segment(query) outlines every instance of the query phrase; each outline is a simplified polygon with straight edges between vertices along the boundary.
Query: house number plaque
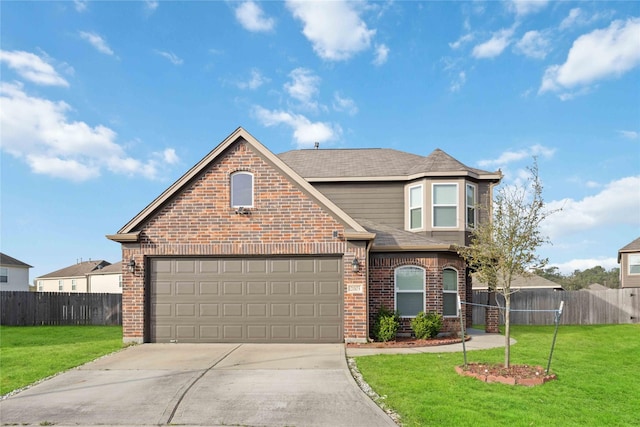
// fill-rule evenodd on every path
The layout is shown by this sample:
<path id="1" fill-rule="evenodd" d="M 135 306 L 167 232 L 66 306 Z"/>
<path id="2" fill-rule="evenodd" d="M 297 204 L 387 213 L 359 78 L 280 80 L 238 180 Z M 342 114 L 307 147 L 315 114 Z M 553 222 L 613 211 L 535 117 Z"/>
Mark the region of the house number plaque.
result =
<path id="1" fill-rule="evenodd" d="M 347 285 L 347 293 L 361 293 L 363 292 L 363 288 L 362 285 Z"/>

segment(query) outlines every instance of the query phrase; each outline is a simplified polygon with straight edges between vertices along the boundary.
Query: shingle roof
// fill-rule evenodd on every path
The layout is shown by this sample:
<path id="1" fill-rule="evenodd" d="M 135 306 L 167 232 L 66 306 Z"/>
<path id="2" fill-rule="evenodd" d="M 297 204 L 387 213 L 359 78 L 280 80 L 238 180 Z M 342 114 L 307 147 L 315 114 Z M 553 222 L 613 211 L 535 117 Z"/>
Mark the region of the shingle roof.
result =
<path id="1" fill-rule="evenodd" d="M 385 225 L 376 223 L 368 220 L 355 218 L 368 232 L 375 233 L 375 237 L 372 250 L 430 250 L 453 250 L 453 244 L 425 237 L 419 234 L 410 232 Z"/>
<path id="2" fill-rule="evenodd" d="M 0 253 L 0 265 L 7 266 L 23 267 L 32 268 L 32 266 L 14 258 L 2 253 Z"/>
<path id="3" fill-rule="evenodd" d="M 468 167 L 438 148 L 427 157 L 391 149 L 376 148 L 378 149 L 316 149 L 294 150 L 279 154 L 278 157 L 305 179 L 395 177 L 409 177 L 414 175 L 452 173 L 480 175 L 495 175 L 495 173 Z"/>
<path id="4" fill-rule="evenodd" d="M 625 252 L 640 251 L 640 237 L 639 237 L 623 247 L 618 251 L 622 252 Z"/>
<path id="5" fill-rule="evenodd" d="M 105 267 L 111 264 L 104 260 L 93 260 L 91 261 L 86 261 L 78 263 L 44 275 L 39 277 L 40 278 L 70 277 L 81 277 L 99 268 L 99 266 Z"/>
<path id="6" fill-rule="evenodd" d="M 91 275 L 108 274 L 117 274 L 122 273 L 122 261 L 121 261 L 105 266 L 103 268 L 99 268 L 94 270 L 89 273 L 87 273 Z"/>
<path id="7" fill-rule="evenodd" d="M 537 275 L 533 275 L 531 276 L 518 276 L 514 277 L 511 284 L 511 288 L 515 290 L 516 289 L 526 290 L 531 289 L 550 289 L 563 290 L 562 285 Z M 487 284 L 479 281 L 472 274 L 472 286 L 475 290 L 487 288 Z"/>

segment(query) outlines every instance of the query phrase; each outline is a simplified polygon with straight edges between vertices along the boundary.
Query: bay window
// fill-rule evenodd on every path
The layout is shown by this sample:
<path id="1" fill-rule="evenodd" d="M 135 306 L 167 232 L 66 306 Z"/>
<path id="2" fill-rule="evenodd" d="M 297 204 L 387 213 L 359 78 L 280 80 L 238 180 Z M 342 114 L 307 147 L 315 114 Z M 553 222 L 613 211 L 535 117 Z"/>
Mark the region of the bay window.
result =
<path id="1" fill-rule="evenodd" d="M 448 227 L 453 228 L 458 226 L 458 184 L 453 183 L 451 184 L 433 184 L 432 190 L 433 208 L 433 227 Z"/>

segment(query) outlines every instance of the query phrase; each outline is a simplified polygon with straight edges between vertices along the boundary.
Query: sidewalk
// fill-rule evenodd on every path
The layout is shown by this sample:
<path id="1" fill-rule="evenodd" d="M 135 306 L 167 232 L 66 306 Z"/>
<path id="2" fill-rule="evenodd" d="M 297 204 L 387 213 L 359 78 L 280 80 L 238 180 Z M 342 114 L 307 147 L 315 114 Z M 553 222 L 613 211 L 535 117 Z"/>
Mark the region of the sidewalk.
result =
<path id="1" fill-rule="evenodd" d="M 351 348 L 347 347 L 346 351 L 348 357 L 353 357 L 384 354 L 406 354 L 429 353 L 463 352 L 463 343 L 456 343 L 447 345 L 422 347 L 400 348 Z M 467 351 L 488 349 L 504 347 L 505 339 L 503 335 L 497 334 L 488 334 L 481 330 L 477 329 L 466 329 L 467 334 L 472 338 L 464 343 Z M 516 340 L 511 337 L 510 344 L 515 344 Z"/>

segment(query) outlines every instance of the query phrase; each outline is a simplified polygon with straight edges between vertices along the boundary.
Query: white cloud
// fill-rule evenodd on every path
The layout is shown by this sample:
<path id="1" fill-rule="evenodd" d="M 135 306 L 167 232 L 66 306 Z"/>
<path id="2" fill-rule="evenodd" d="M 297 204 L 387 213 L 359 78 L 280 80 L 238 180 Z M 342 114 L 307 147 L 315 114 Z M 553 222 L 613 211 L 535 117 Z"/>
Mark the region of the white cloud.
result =
<path id="1" fill-rule="evenodd" d="M 539 89 L 539 93 L 550 91 L 562 91 L 580 86 L 587 86 L 599 80 L 619 76 L 640 65 L 640 18 L 631 18 L 625 21 L 617 20 L 612 22 L 608 28 L 596 30 L 590 33 L 580 36 L 573 44 L 568 54 L 566 62 L 561 65 L 552 65 L 546 69 Z"/>
<path id="2" fill-rule="evenodd" d="M 498 56 L 509 46 L 514 31 L 512 27 L 508 29 L 503 29 L 494 33 L 491 39 L 483 43 L 477 45 L 473 48 L 472 55 L 476 58 L 493 58 Z"/>
<path id="3" fill-rule="evenodd" d="M 236 85 L 241 89 L 247 89 L 254 90 L 258 88 L 270 80 L 261 74 L 259 70 L 253 69 L 251 72 L 251 77 L 248 81 L 240 82 Z"/>
<path id="4" fill-rule="evenodd" d="M 568 16 L 563 20 L 559 26 L 559 30 L 564 30 L 574 26 L 583 19 L 584 14 L 580 8 L 574 8 L 570 10 L 570 11 Z"/>
<path id="5" fill-rule="evenodd" d="M 470 42 L 474 39 L 474 34 L 472 33 L 467 33 L 459 38 L 458 40 L 452 43 L 449 43 L 450 48 L 456 50 L 463 46 L 465 44 L 466 44 Z"/>
<path id="6" fill-rule="evenodd" d="M 371 41 L 376 31 L 368 28 L 366 24 L 360 17 L 358 7 L 361 3 L 342 1 L 318 2 L 310 2 L 298 0 L 288 0 L 287 6 L 295 18 L 303 22 L 303 33 L 312 44 L 315 52 L 320 58 L 331 61 L 340 61 L 347 60 L 356 54 L 370 48 Z"/>
<path id="7" fill-rule="evenodd" d="M 145 9 L 148 13 L 152 13 L 156 11 L 159 5 L 159 2 L 156 0 L 145 0 L 144 5 L 145 3 Z"/>
<path id="8" fill-rule="evenodd" d="M 547 6 L 548 0 L 511 0 L 509 7 L 512 12 L 519 16 L 524 16 L 533 13 L 537 13 L 543 9 Z"/>
<path id="9" fill-rule="evenodd" d="M 610 19 L 613 15 L 613 11 L 602 11 L 591 15 L 587 15 L 582 9 L 578 8 L 572 8 L 567 17 L 560 23 L 559 28 L 562 31 L 588 25 L 596 21 L 603 19 Z"/>
<path id="10" fill-rule="evenodd" d="M 316 109 L 318 105 L 312 100 L 318 93 L 318 86 L 321 79 L 310 70 L 303 68 L 295 68 L 289 75 L 293 81 L 285 83 L 284 87 L 289 96 L 301 102 L 305 108 Z"/>
<path id="11" fill-rule="evenodd" d="M 604 228 L 608 226 L 631 225 L 639 225 L 640 219 L 640 175 L 623 178 L 607 184 L 599 193 L 580 200 L 576 200 L 569 198 L 548 202 L 546 207 L 550 210 L 563 209 L 551 215 L 544 222 L 542 228 L 545 234 L 553 240 L 561 236 L 583 232 L 593 229 Z"/>
<path id="12" fill-rule="evenodd" d="M 236 8 L 235 13 L 236 18 L 241 25 L 247 30 L 253 32 L 267 32 L 272 30 L 275 26 L 275 22 L 273 18 L 269 18 L 265 16 L 264 12 L 258 4 L 253 1 L 247 1 L 242 3 Z"/>
<path id="13" fill-rule="evenodd" d="M 87 10 L 87 0 L 73 0 L 76 11 L 81 13 Z"/>
<path id="14" fill-rule="evenodd" d="M 51 65 L 35 54 L 23 51 L 12 51 L 0 50 L 0 63 L 6 63 L 8 67 L 16 71 L 22 77 L 36 84 L 52 86 L 61 86 L 68 87 L 69 83 L 57 73 L 55 69 Z"/>
<path id="15" fill-rule="evenodd" d="M 632 140 L 637 139 L 640 137 L 640 133 L 636 131 L 622 130 L 618 130 L 620 131 L 616 131 L 620 134 L 619 135 L 627 139 L 631 139 Z"/>
<path id="16" fill-rule="evenodd" d="M 324 142 L 334 140 L 341 135 L 342 131 L 339 126 L 321 122 L 312 122 L 304 116 L 286 111 L 276 110 L 268 110 L 260 106 L 255 106 L 253 110 L 254 115 L 263 125 L 268 127 L 283 124 L 290 127 L 293 131 L 293 138 L 299 148 L 311 148 L 315 142 Z"/>
<path id="17" fill-rule="evenodd" d="M 376 45 L 375 52 L 375 57 L 373 63 L 374 65 L 378 66 L 382 65 L 387 62 L 388 59 L 389 49 L 386 45 L 382 44 L 380 45 Z"/>
<path id="18" fill-rule="evenodd" d="M 68 104 L 62 101 L 53 101 L 28 95 L 20 84 L 0 83 L 0 126 L 2 130 L 2 150 L 26 162 L 34 173 L 43 174 L 73 181 L 84 181 L 99 176 L 104 168 L 113 172 L 131 175 L 140 175 L 150 178 L 157 178 L 163 165 L 159 160 L 152 159 L 145 162 L 127 156 L 122 146 L 116 142 L 117 134 L 111 129 L 103 125 L 91 126 L 81 121 L 71 121 L 67 116 L 72 109 Z M 178 160 L 173 149 L 168 149 L 160 155 L 152 154 L 167 164 L 173 164 Z"/>
<path id="19" fill-rule="evenodd" d="M 154 50 L 155 53 L 165 58 L 170 61 L 173 65 L 182 65 L 184 61 L 179 57 L 172 52 L 162 51 L 158 50 Z"/>
<path id="20" fill-rule="evenodd" d="M 358 108 L 354 100 L 349 98 L 343 97 L 338 93 L 335 93 L 334 96 L 333 106 L 334 110 L 341 112 L 345 112 L 350 115 L 354 115 L 358 113 Z"/>
<path id="21" fill-rule="evenodd" d="M 114 57 L 114 51 L 110 48 L 105 40 L 99 35 L 93 32 L 80 31 L 79 33 L 80 37 L 88 42 L 96 49 L 100 52 Z"/>
<path id="22" fill-rule="evenodd" d="M 528 31 L 523 36 L 515 45 L 516 51 L 523 54 L 528 57 L 536 59 L 544 59 L 550 50 L 550 41 L 544 34 L 538 31 Z"/>
<path id="23" fill-rule="evenodd" d="M 584 270 L 592 268 L 596 266 L 601 266 L 606 270 L 610 270 L 613 268 L 618 268 L 617 258 L 613 257 L 602 258 L 580 259 L 575 259 L 562 263 L 550 263 L 547 267 L 557 267 L 561 274 L 568 275 L 572 273 L 576 270 L 584 271 Z"/>
<path id="24" fill-rule="evenodd" d="M 458 73 L 458 74 L 452 82 L 450 86 L 450 91 L 453 92 L 459 92 L 466 82 L 466 75 L 465 71 L 462 71 Z"/>
<path id="25" fill-rule="evenodd" d="M 537 157 L 541 156 L 545 158 L 551 158 L 555 153 L 555 149 L 536 144 L 526 149 L 515 151 L 507 151 L 501 154 L 497 159 L 489 160 L 482 160 L 478 162 L 480 167 L 503 167 L 511 163 L 520 161 L 524 159 L 536 156 Z"/>
<path id="26" fill-rule="evenodd" d="M 178 163 L 180 159 L 179 158 L 174 148 L 166 148 L 162 153 L 162 160 L 166 163 L 171 165 L 176 164 Z"/>

